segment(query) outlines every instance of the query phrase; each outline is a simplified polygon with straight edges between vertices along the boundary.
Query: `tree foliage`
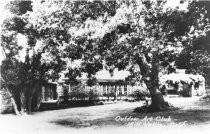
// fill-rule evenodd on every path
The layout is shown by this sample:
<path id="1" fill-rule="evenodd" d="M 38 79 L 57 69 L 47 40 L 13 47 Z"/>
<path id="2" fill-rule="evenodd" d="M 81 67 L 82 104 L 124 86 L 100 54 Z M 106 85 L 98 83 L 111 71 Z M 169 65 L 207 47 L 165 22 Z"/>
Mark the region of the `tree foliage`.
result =
<path id="1" fill-rule="evenodd" d="M 210 3 L 206 1 L 201 1 L 197 2 L 193 1 L 195 2 L 190 3 L 189 8 L 188 6 L 189 11 L 186 17 L 185 17 L 187 21 L 191 23 L 196 26 L 191 27 L 190 32 L 191 36 L 190 41 L 191 39 L 191 45 L 189 45 L 185 48 L 182 51 L 178 56 L 176 60 L 176 66 L 179 68 L 187 69 L 188 74 L 189 73 L 198 73 L 204 75 L 204 77 L 208 79 L 208 72 L 206 72 L 206 67 L 207 69 L 209 64 L 210 44 L 210 38 L 209 25 L 210 13 L 210 9 L 209 7 Z M 203 34 L 197 31 L 194 27 L 198 27 L 202 30 L 204 31 Z M 196 17 L 199 21 L 199 18 L 202 18 L 203 22 L 199 23 L 197 21 L 194 17 Z"/>
<path id="2" fill-rule="evenodd" d="M 192 42 L 201 37 L 205 37 L 208 30 L 209 21 L 205 17 L 205 10 L 196 9 L 192 10 L 194 4 L 190 3 L 188 11 L 182 11 L 177 8 L 173 9 L 164 7 L 166 2 L 144 1 L 116 1 L 116 13 L 112 16 L 105 14 L 97 17 L 99 19 L 89 19 L 85 21 L 84 31 L 88 31 L 79 36 L 80 38 L 85 40 L 84 45 L 89 53 L 85 61 L 88 61 L 87 66 L 89 66 L 91 62 L 98 61 L 93 58 L 102 59 L 101 62 L 105 68 L 111 72 L 113 72 L 114 68 L 121 70 L 128 69 L 137 79 L 143 79 L 149 89 L 153 101 L 152 105 L 157 109 L 166 109 L 163 107 L 167 107 L 163 101 L 161 95 L 156 95 L 159 87 L 159 76 L 160 72 L 170 72 L 174 71 L 176 55 L 180 53 L 183 48 L 189 47 L 193 46 Z M 96 73 L 90 69 L 93 75 Z M 200 57 L 204 58 L 201 54 Z M 162 100 L 163 104 L 160 104 Z"/>
<path id="3" fill-rule="evenodd" d="M 159 75 L 162 73 L 169 73 L 175 70 L 175 59 L 182 49 L 180 56 L 185 52 L 189 53 L 190 67 L 195 67 L 194 63 L 198 60 L 205 62 L 206 58 L 202 56 L 205 52 L 200 50 L 199 40 L 206 37 L 209 27 L 209 21 L 206 17 L 206 8 L 196 8 L 195 2 L 189 2 L 189 6 L 188 10 L 182 10 L 165 7 L 167 1 L 137 1 L 133 0 L 125 1 L 58 1 L 39 1 L 35 0 L 31 2 L 17 1 L 9 3 L 10 11 L 17 14 L 13 18 L 9 18 L 3 23 L 2 38 L 2 45 L 5 51 L 7 64 L 4 71 L 25 85 L 29 84 L 29 87 L 33 87 L 41 81 L 54 80 L 59 79 L 60 73 L 66 73 L 65 76 L 69 77 L 69 82 L 75 81 L 76 77 L 81 75 L 81 72 L 87 73 L 88 81 L 88 85 L 94 85 L 96 81 L 95 76 L 97 72 L 105 68 L 113 75 L 113 71 L 116 67 L 120 70 L 129 70 L 136 80 L 143 80 L 146 84 L 150 92 L 153 101 L 152 105 L 157 109 L 164 109 L 168 106 L 159 92 Z M 17 40 L 20 35 L 27 39 L 24 45 L 20 45 Z M 192 53 L 188 50 L 182 48 L 192 48 L 192 52 L 198 56 L 192 58 Z M 81 61 L 80 66 L 74 66 L 73 63 L 77 60 Z M 8 66 L 13 66 L 13 64 L 18 67 L 10 69 Z M 29 94 L 33 93 L 35 89 L 31 88 Z M 18 60 L 21 56 L 20 54 L 24 55 L 22 60 Z M 10 73 L 11 69 L 13 73 Z"/>

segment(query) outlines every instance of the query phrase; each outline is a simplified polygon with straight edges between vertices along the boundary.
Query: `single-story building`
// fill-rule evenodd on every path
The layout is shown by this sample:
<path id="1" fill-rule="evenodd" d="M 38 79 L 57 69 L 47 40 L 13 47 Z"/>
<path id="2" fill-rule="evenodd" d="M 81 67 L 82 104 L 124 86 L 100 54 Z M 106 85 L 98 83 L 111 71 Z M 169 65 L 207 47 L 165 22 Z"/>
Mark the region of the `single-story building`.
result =
<path id="1" fill-rule="evenodd" d="M 133 83 L 135 84 L 131 84 L 124 79 L 131 74 L 127 71 L 122 71 L 114 70 L 113 76 L 111 77 L 109 72 L 105 70 L 101 70 L 103 71 L 99 71 L 96 75 L 97 83 L 95 86 L 91 87 L 87 86 L 86 82 L 87 78 L 84 73 L 81 78 L 76 79 L 81 82 L 84 86 L 86 91 L 91 91 L 89 90 L 95 89 L 100 97 L 98 98 L 101 99 L 106 99 L 108 98 L 107 94 L 113 93 L 115 97 L 115 99 L 124 99 L 129 97 L 129 94 L 131 94 L 136 90 L 140 89 L 147 90 L 145 84 L 138 82 Z M 166 74 L 160 77 L 160 85 L 165 86 L 166 95 L 167 94 L 174 94 L 178 95 L 184 91 L 187 90 L 187 91 L 184 96 L 201 96 L 206 94 L 205 87 L 205 80 L 203 76 L 199 75 L 185 74 L 185 70 L 177 70 L 176 73 L 168 74 Z M 41 101 L 42 103 L 49 102 L 55 102 L 60 101 L 58 100 L 62 98 L 65 89 L 68 93 L 71 92 L 71 86 L 66 84 L 65 85 L 65 80 L 67 80 L 68 79 L 63 77 L 57 82 L 50 82 L 46 85 L 42 85 L 42 97 Z"/>
<path id="2" fill-rule="evenodd" d="M 112 77 L 109 72 L 105 70 L 101 70 L 103 71 L 99 71 L 96 75 L 97 83 L 95 86 L 91 87 L 87 86 L 86 82 L 87 80 L 87 78 L 84 73 L 80 78 L 76 79 L 83 84 L 85 88 L 86 91 L 89 91 L 93 89 L 97 90 L 98 95 L 104 97 L 99 97 L 99 99 L 107 99 L 109 95 L 107 95 L 113 93 L 115 97 L 115 99 L 127 99 L 125 98 L 129 96 L 129 94 L 133 93 L 133 91 L 140 89 L 146 89 L 144 85 L 141 84 L 143 83 L 136 82 L 133 84 L 131 84 L 124 79 L 130 74 L 128 71 L 122 71 L 114 70 L 114 74 Z M 51 102 L 55 102 L 62 98 L 65 89 L 67 92 L 71 92 L 71 85 L 67 85 L 65 81 L 68 80 L 67 78 L 63 77 L 62 76 L 58 82 L 50 82 L 47 84 L 42 86 L 42 97 L 41 102 L 44 103 Z"/>
<path id="3" fill-rule="evenodd" d="M 160 85 L 165 88 L 166 93 L 170 94 L 179 94 L 185 92 L 185 96 L 191 97 L 194 96 L 202 96 L 206 95 L 205 84 L 205 79 L 202 75 L 196 74 L 197 75 L 191 74 L 186 74 L 184 69 L 179 70 L 178 68 L 175 73 L 167 74 L 164 75 L 160 77 Z"/>

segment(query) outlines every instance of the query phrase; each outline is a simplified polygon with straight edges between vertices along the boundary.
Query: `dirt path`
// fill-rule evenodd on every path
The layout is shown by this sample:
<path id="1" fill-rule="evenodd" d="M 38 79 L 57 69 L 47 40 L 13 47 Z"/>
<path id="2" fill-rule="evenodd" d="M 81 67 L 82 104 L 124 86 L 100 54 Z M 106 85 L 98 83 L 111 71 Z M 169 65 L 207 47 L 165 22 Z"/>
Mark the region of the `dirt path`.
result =
<path id="1" fill-rule="evenodd" d="M 74 133 L 114 133 L 118 132 L 123 133 L 139 133 L 141 130 L 145 133 L 153 133 L 155 129 L 157 131 L 161 130 L 162 133 L 169 133 L 192 132 L 190 131 L 202 133 L 209 131 L 210 125 L 210 101 L 201 101 L 197 98 L 165 98 L 175 106 L 180 108 L 179 110 L 154 113 L 134 113 L 133 109 L 143 104 L 139 102 L 133 102 L 131 103 L 125 102 L 114 104 L 96 106 L 86 107 L 73 108 L 58 110 L 39 112 L 34 113 L 30 116 L 25 116 L 19 117 L 12 115 L 0 115 L 0 131 L 5 133 L 12 134 L 29 134 L 33 133 L 40 134 L 51 133 L 49 134 L 60 133 L 67 133 L 65 134 Z"/>

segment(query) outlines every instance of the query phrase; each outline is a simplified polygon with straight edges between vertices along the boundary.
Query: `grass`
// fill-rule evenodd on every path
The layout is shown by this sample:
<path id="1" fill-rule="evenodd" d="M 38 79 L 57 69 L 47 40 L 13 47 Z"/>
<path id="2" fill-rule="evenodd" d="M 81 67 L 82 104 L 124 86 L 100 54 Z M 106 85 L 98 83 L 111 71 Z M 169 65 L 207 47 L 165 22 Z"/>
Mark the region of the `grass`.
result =
<path id="1" fill-rule="evenodd" d="M 116 112 L 116 108 L 112 115 L 110 115 L 107 117 L 103 117 L 92 120 L 89 120 L 85 119 L 85 121 L 81 118 L 77 119 L 75 123 L 72 118 L 64 119 L 55 121 L 56 124 L 61 125 L 66 125 L 69 127 L 77 127 L 75 128 L 84 127 L 88 127 L 93 126 L 91 127 L 104 126 L 125 126 L 123 125 L 130 123 L 128 122 L 122 122 L 124 121 L 116 122 L 114 117 L 118 116 L 122 117 L 122 118 L 127 116 L 128 117 L 137 118 L 142 121 L 145 117 L 149 118 L 153 118 L 153 121 L 149 121 L 148 120 L 147 125 L 170 125 L 179 124 L 183 125 L 183 123 L 186 125 L 202 125 L 206 123 L 210 123 L 210 109 L 209 102 L 207 101 L 200 101 L 196 102 L 189 102 L 187 107 L 177 105 L 177 108 L 173 107 L 173 109 L 166 111 L 156 112 L 150 113 L 142 112 L 144 113 L 133 112 L 133 110 Z M 170 122 L 162 121 L 155 121 L 156 118 L 163 118 L 163 120 L 168 118 L 172 118 Z M 72 126 L 72 122 L 74 122 L 73 124 Z"/>
<path id="2" fill-rule="evenodd" d="M 32 132 L 37 133 L 91 133 L 123 133 L 154 133 L 154 131 L 161 131 L 161 133 L 181 133 L 185 132 L 187 133 L 192 131 L 202 133 L 209 131 L 210 121 L 210 101 L 206 100 L 202 100 L 189 98 L 165 98 L 172 104 L 180 109 L 151 113 L 139 113 L 133 112 L 135 108 L 140 106 L 143 104 L 140 102 L 125 102 L 107 105 L 103 105 L 87 107 L 73 108 L 40 112 L 33 113 L 33 116 L 18 117 L 11 115 L 5 115 L 1 116 L 0 123 L 4 124 L 0 126 L 2 132 L 6 131 L 10 132 L 9 134 L 15 133 L 19 133 L 23 134 Z M 116 117 L 120 117 L 125 119 L 130 117 L 138 119 L 134 121 L 116 120 Z"/>

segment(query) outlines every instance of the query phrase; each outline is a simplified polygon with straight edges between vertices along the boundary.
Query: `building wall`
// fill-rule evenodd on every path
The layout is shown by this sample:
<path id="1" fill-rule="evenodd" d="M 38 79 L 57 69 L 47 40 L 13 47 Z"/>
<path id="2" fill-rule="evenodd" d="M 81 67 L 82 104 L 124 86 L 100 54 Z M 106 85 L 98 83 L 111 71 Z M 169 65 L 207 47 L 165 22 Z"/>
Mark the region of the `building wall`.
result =
<path id="1" fill-rule="evenodd" d="M 129 95 L 133 93 L 136 90 L 145 89 L 145 88 L 142 84 L 138 83 L 136 83 L 133 85 L 123 82 L 117 83 L 119 82 L 113 82 L 109 80 L 108 82 L 99 82 L 94 86 L 91 87 L 87 86 L 86 81 L 81 81 L 82 85 L 84 85 L 84 89 L 87 94 L 89 93 L 87 92 L 94 91 L 99 97 L 99 99 L 106 99 L 110 98 L 113 99 L 113 98 L 113 94 L 115 96 L 114 98 L 117 99 L 122 99 L 122 97 L 129 97 Z M 42 102 L 57 100 L 60 98 L 62 99 L 64 95 L 64 90 L 68 90 L 68 93 L 70 93 L 73 88 L 69 85 L 67 85 L 63 83 L 50 83 L 47 85 L 43 85 L 42 88 Z M 52 91 L 56 91 L 57 97 L 53 97 L 55 93 L 55 92 Z M 53 86 L 48 86 L 50 85 L 55 85 Z M 56 89 L 52 88 L 55 87 L 56 87 Z M 112 97 L 110 97 L 111 95 Z M 86 99 L 88 99 L 87 97 Z"/>
<path id="2" fill-rule="evenodd" d="M 53 100 L 57 100 L 59 92 L 58 91 L 62 92 L 60 91 L 64 90 L 61 88 L 59 91 L 59 86 L 58 88 L 57 84 L 47 83 L 49 84 L 42 85 L 41 88 L 42 102 L 47 101 Z"/>

